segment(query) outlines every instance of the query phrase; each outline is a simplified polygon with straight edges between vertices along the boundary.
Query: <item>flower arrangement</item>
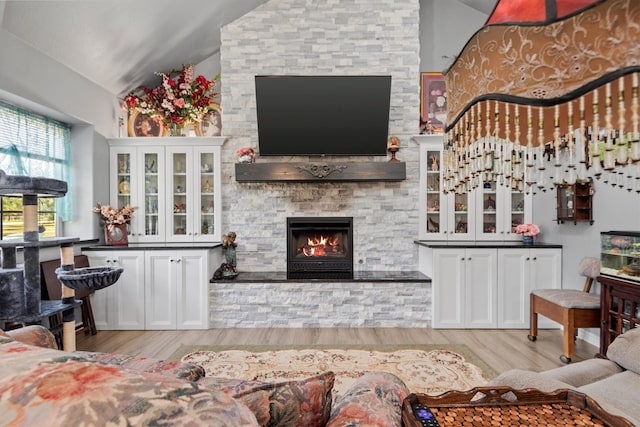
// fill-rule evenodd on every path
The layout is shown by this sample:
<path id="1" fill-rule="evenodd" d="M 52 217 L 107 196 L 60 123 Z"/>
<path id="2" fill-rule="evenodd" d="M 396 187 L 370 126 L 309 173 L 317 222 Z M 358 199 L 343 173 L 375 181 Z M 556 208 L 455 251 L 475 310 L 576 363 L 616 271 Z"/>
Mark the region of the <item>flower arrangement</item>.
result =
<path id="1" fill-rule="evenodd" d="M 101 216 L 101 220 L 108 229 L 112 229 L 116 225 L 129 224 L 133 218 L 133 214 L 136 208 L 129 206 L 119 209 L 114 208 L 109 205 L 102 205 L 98 204 L 97 207 L 93 208 L 93 212 Z"/>
<path id="2" fill-rule="evenodd" d="M 144 114 L 161 120 L 166 126 L 177 125 L 183 125 L 190 122 L 201 122 L 209 110 L 209 105 L 218 94 L 213 90 L 219 78 L 219 74 L 209 81 L 202 75 L 194 76 L 194 64 L 183 65 L 181 70 L 171 70 L 166 73 L 155 73 L 161 77 L 161 84 L 153 89 L 142 85 L 138 88 L 139 94 L 131 93 L 125 97 L 124 101 L 129 108 L 137 110 Z"/>
<path id="3" fill-rule="evenodd" d="M 516 226 L 515 231 L 516 234 L 522 234 L 526 236 L 530 236 L 533 237 L 539 234 L 540 232 L 540 228 L 535 224 L 520 224 Z"/>
<path id="4" fill-rule="evenodd" d="M 252 163 L 255 159 L 256 155 L 255 151 L 252 148 L 248 147 L 244 147 L 246 148 L 241 148 L 237 150 L 236 154 L 240 163 Z"/>

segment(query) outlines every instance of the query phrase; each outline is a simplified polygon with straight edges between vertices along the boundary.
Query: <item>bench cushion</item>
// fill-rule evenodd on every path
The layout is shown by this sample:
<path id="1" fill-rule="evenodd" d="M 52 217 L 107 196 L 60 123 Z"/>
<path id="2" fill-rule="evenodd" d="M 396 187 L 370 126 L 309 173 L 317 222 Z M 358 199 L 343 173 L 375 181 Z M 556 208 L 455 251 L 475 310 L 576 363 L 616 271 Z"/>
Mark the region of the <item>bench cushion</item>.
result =
<path id="1" fill-rule="evenodd" d="M 549 301 L 553 302 L 562 307 L 570 309 L 600 309 L 600 297 L 597 295 L 584 292 L 580 290 L 564 289 L 538 289 L 532 291 L 532 294 Z"/>

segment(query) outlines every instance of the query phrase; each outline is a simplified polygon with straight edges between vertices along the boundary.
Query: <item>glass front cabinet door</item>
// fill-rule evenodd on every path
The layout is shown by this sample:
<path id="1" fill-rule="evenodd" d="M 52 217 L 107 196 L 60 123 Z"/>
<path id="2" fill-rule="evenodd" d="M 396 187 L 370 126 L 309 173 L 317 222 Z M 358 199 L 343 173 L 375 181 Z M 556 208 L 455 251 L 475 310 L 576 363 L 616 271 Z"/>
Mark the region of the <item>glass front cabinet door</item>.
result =
<path id="1" fill-rule="evenodd" d="M 129 227 L 129 243 L 191 242 L 216 242 L 221 240 L 220 219 L 221 200 L 220 187 L 220 148 L 225 138 L 179 138 L 122 138 L 110 140 L 110 181 L 111 204 L 122 208 L 127 205 L 136 207 L 133 220 Z"/>
<path id="2" fill-rule="evenodd" d="M 131 222 L 128 226 L 128 241 L 132 243 L 143 243 L 160 242 L 164 240 L 164 217 L 159 211 L 159 207 L 164 205 L 164 181 L 159 172 L 163 170 L 164 158 L 164 148 L 156 146 L 139 147 L 135 146 L 118 146 L 111 148 L 110 165 L 112 179 L 110 185 L 111 199 L 110 204 L 115 207 L 120 208 L 131 206 L 136 208 Z"/>
<path id="3" fill-rule="evenodd" d="M 442 169 L 443 135 L 421 135 L 413 138 L 419 143 L 420 149 L 421 168 L 420 177 L 420 226 L 419 233 L 420 239 L 435 240 L 473 240 L 475 225 L 473 221 L 473 213 L 474 199 L 470 193 L 443 193 Z"/>
<path id="4" fill-rule="evenodd" d="M 419 239 L 424 240 L 499 241 L 522 239 L 514 231 L 517 225 L 531 221 L 531 195 L 515 191 L 494 181 L 484 181 L 475 190 L 456 192 L 443 193 L 442 159 L 443 147 L 443 135 L 420 135 L 412 138 L 420 145 L 420 211 Z"/>

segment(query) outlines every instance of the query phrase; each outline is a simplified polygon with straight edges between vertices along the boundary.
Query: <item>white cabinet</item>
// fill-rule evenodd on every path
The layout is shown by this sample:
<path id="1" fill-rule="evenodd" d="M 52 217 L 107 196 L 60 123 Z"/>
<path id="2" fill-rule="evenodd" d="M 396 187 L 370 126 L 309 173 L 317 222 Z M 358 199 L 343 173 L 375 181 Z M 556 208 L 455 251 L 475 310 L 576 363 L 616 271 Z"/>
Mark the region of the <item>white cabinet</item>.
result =
<path id="1" fill-rule="evenodd" d="M 419 235 L 421 239 L 448 240 L 473 240 L 475 233 L 475 223 L 471 214 L 474 210 L 474 204 L 475 198 L 466 193 L 457 194 L 452 192 L 445 194 L 443 190 L 442 173 L 441 174 L 443 139 L 442 135 L 419 136 L 420 148 L 420 192 L 419 196 L 420 212 L 420 224 Z"/>
<path id="2" fill-rule="evenodd" d="M 433 251 L 433 318 L 432 327 L 437 328 L 494 328 L 496 324 L 495 294 L 496 290 L 496 249 L 457 248 L 455 249 L 437 249 Z"/>
<path id="3" fill-rule="evenodd" d="M 209 250 L 176 251 L 172 250 L 147 250 L 145 256 L 145 329 L 208 329 L 208 281 L 211 275 L 210 269 Z"/>
<path id="4" fill-rule="evenodd" d="M 221 170 L 220 153 L 225 137 L 169 137 L 165 138 L 121 138 L 109 140 L 110 148 L 110 202 L 113 206 L 122 207 L 126 205 L 135 206 L 137 210 L 129 227 L 129 242 L 134 243 L 186 242 L 213 242 L 221 240 L 220 220 L 221 214 Z"/>
<path id="5" fill-rule="evenodd" d="M 500 241 L 518 240 L 522 237 L 512 232 L 518 224 L 531 222 L 531 195 L 513 191 L 508 187 L 499 185 L 494 181 L 483 182 L 473 191 L 461 193 L 449 192 L 445 194 L 443 190 L 442 165 L 443 139 L 442 135 L 421 135 L 413 137 L 420 147 L 419 240 L 475 241 L 473 240 Z"/>
<path id="6" fill-rule="evenodd" d="M 111 205 L 120 208 L 128 205 L 136 208 L 132 222 L 128 225 L 129 233 L 128 240 L 133 243 L 142 242 L 151 243 L 164 241 L 164 233 L 166 217 L 160 209 L 166 205 L 165 192 L 165 180 L 162 174 L 164 170 L 164 148 L 160 146 L 149 145 L 143 146 L 132 146 L 126 145 L 112 145 L 110 151 L 110 183 Z"/>
<path id="7" fill-rule="evenodd" d="M 208 293 L 209 281 L 220 260 L 213 255 L 214 250 L 209 248 L 189 248 L 155 249 L 137 250 L 87 250 L 82 253 L 87 255 L 91 266 L 120 266 L 125 269 L 117 283 L 109 287 L 95 292 L 92 297 L 92 304 L 97 330 L 189 329 L 208 329 L 209 301 Z"/>
<path id="8" fill-rule="evenodd" d="M 531 194 L 514 191 L 509 187 L 498 185 L 494 180 L 483 183 L 475 192 L 476 200 L 476 231 L 475 236 L 476 240 L 498 241 L 521 240 L 522 236 L 515 233 L 517 225 L 531 222 Z"/>
<path id="9" fill-rule="evenodd" d="M 220 206 L 221 195 L 220 187 L 219 146 L 216 151 L 208 147 L 167 147 L 166 153 L 168 188 L 171 195 L 168 225 L 166 237 L 167 242 L 205 242 L 210 241 L 214 238 L 220 240 L 220 214 L 216 207 Z"/>
<path id="10" fill-rule="evenodd" d="M 562 261 L 561 249 L 545 248 L 517 249 L 499 249 L 498 260 L 499 279 L 498 284 L 498 327 L 507 328 L 528 328 L 530 323 L 530 292 L 535 289 L 557 289 L 561 288 L 562 273 L 561 269 Z M 539 315 L 539 327 L 545 328 L 557 328 L 558 324 Z"/>
<path id="11" fill-rule="evenodd" d="M 115 250 L 111 251 L 85 251 L 91 266 L 105 266 L 122 267 L 124 270 L 117 282 L 109 287 L 96 291 L 91 297 L 93 311 L 97 329 L 102 330 L 137 330 L 144 329 L 145 324 L 144 295 L 144 252 L 123 250 Z"/>
<path id="12" fill-rule="evenodd" d="M 432 278 L 433 313 L 432 328 L 529 328 L 530 292 L 535 289 L 546 288 L 560 288 L 562 275 L 562 250 L 558 247 L 511 248 L 505 247 L 486 248 L 469 246 L 449 246 L 450 244 L 420 244 L 419 251 L 420 271 Z M 557 324 L 540 316 L 540 327 L 557 328 Z"/>

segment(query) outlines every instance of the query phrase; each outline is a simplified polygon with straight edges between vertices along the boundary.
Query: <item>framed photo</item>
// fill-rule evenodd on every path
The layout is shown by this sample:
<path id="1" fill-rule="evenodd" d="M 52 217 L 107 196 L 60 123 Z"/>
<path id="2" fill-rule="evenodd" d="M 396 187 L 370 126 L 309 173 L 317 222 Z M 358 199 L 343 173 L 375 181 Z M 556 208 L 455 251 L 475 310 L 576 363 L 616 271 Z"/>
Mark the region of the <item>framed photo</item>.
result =
<path id="1" fill-rule="evenodd" d="M 136 110 L 130 111 L 128 123 L 128 135 L 131 137 L 156 137 L 163 136 L 166 132 L 162 122 L 143 114 Z"/>
<path id="2" fill-rule="evenodd" d="M 446 121 L 447 99 L 447 95 L 444 76 L 438 72 L 422 72 L 420 78 L 420 134 L 436 134 L 443 133 Z"/>
<path id="3" fill-rule="evenodd" d="M 211 103 L 209 106 L 209 113 L 205 116 L 201 122 L 195 122 L 195 132 L 197 136 L 219 136 L 223 133 L 221 131 L 222 127 L 221 108 L 218 103 Z"/>

